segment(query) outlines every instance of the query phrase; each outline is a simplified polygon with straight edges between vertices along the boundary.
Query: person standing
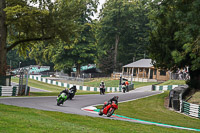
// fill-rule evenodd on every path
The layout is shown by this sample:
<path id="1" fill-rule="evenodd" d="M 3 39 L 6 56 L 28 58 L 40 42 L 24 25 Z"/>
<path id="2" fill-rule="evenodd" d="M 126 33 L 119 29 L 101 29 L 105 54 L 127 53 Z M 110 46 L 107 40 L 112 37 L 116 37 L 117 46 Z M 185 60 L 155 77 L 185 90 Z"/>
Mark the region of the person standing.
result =
<path id="1" fill-rule="evenodd" d="M 100 86 L 100 95 L 104 94 L 103 95 L 106 93 L 105 92 L 105 85 L 104 81 L 101 81 Z"/>

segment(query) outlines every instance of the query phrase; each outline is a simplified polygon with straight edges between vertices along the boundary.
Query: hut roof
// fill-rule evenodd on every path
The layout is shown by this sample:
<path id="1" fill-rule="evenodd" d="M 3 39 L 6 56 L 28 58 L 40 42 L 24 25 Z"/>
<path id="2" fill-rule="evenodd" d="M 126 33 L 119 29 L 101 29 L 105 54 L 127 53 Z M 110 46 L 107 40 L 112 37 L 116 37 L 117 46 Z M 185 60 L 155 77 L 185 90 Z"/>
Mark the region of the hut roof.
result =
<path id="1" fill-rule="evenodd" d="M 144 68 L 148 68 L 153 67 L 153 64 L 150 62 L 153 60 L 149 59 L 142 59 L 131 63 L 124 66 L 122 67 L 131 67 Z"/>

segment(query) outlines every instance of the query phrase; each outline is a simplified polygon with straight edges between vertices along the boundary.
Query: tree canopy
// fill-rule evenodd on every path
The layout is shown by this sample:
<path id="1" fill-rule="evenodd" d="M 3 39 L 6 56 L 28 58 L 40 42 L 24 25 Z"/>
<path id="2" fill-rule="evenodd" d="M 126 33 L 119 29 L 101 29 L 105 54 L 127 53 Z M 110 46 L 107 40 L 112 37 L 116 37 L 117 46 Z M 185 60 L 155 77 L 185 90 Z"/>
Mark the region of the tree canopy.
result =
<path id="1" fill-rule="evenodd" d="M 151 58 L 156 61 L 155 65 L 162 68 L 167 68 L 172 70 L 178 68 L 183 68 L 189 65 L 191 79 L 189 84 L 195 88 L 200 88 L 200 82 L 199 84 L 200 76 L 200 54 L 199 49 L 200 45 L 199 41 L 200 29 L 200 25 L 199 23 L 200 19 L 199 14 L 200 16 L 200 9 L 199 11 L 200 4 L 200 0 L 175 0 L 177 1 L 171 0 L 156 0 L 151 3 L 152 10 L 150 14 L 151 26 L 150 45 L 149 49 Z"/>
<path id="2" fill-rule="evenodd" d="M 30 49 L 37 46 L 35 45 L 41 43 L 48 45 L 51 44 L 53 45 L 57 43 L 53 43 L 60 39 L 66 43 L 70 43 L 71 36 L 76 36 L 78 30 L 77 27 L 78 23 L 76 22 L 81 16 L 86 9 L 87 2 L 91 0 L 56 0 L 54 3 L 50 0 L 32 0 L 28 1 L 20 0 L 3 0 L 0 2 L 1 12 L 2 16 L 0 17 L 1 21 L 0 29 L 2 29 L 1 32 L 0 53 L 2 58 L 0 60 L 0 75 L 6 75 L 6 56 L 7 52 L 15 48 L 17 49 L 21 55 L 26 56 L 26 52 L 31 50 Z M 85 15 L 90 15 L 89 13 Z"/>
<path id="3" fill-rule="evenodd" d="M 101 60 L 101 64 L 106 64 L 103 62 L 106 62 L 104 58 L 105 55 L 109 57 L 114 59 L 107 63 L 112 65 L 112 67 L 110 67 L 111 71 L 115 70 L 116 71 L 121 69 L 122 65 L 124 65 L 133 61 L 133 56 L 137 59 L 139 59 L 143 58 L 144 53 L 146 53 L 146 47 L 148 44 L 148 21 L 147 14 L 148 10 L 146 7 L 146 3 L 145 1 L 141 1 L 133 0 L 132 1 L 126 0 L 115 0 L 113 1 L 106 1 L 102 10 L 101 9 L 100 18 L 99 22 L 100 20 L 98 35 L 98 41 L 99 49 L 106 51 L 101 54 L 99 58 L 101 59 L 101 56 L 103 56 L 103 59 Z"/>
<path id="4" fill-rule="evenodd" d="M 54 45 L 50 45 L 45 43 L 41 44 L 34 48 L 32 48 L 32 52 L 29 54 L 33 57 L 39 62 L 42 62 L 41 58 L 42 59 L 46 59 L 46 61 L 51 60 L 51 62 L 53 62 L 55 66 L 55 70 L 70 70 L 74 65 L 77 69 L 78 76 L 80 73 L 80 69 L 81 65 L 84 65 L 90 63 L 94 63 L 94 62 L 96 58 L 96 46 L 95 29 L 94 31 L 95 25 L 92 19 L 91 18 L 93 13 L 96 12 L 97 5 L 97 1 L 88 0 L 86 1 L 82 1 L 83 9 L 80 16 L 75 19 L 74 19 L 76 26 L 76 34 L 70 34 L 69 41 L 63 41 L 63 39 L 58 39 L 55 43 L 54 41 Z"/>

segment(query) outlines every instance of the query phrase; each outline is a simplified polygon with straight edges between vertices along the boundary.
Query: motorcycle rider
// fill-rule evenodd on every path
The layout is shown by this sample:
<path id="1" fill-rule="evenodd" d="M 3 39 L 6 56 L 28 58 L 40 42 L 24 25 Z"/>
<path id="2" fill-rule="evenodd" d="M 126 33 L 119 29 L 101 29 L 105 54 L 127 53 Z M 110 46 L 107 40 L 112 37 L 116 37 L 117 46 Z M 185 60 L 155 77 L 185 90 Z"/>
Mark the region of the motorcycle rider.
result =
<path id="1" fill-rule="evenodd" d="M 104 109 L 107 105 L 112 104 L 113 100 L 115 103 L 116 104 L 118 104 L 118 99 L 119 97 L 118 96 L 114 96 L 114 97 L 109 100 L 108 100 L 107 104 L 105 104 L 102 108 Z"/>
<path id="2" fill-rule="evenodd" d="M 105 85 L 104 81 L 101 81 L 100 86 L 100 95 L 103 94 L 105 94 Z"/>
<path id="3" fill-rule="evenodd" d="M 70 101 L 74 96 L 77 90 L 76 85 L 74 85 L 69 89 L 69 93 L 68 96 L 70 98 Z M 71 93 L 72 92 L 72 93 Z M 71 95 L 71 96 L 70 96 Z M 71 97 L 71 98 L 70 97 Z M 67 99 L 68 99 L 68 98 Z"/>
<path id="4" fill-rule="evenodd" d="M 125 83 L 127 93 L 129 90 L 128 89 L 129 83 L 127 80 Z"/>
<path id="5" fill-rule="evenodd" d="M 73 85 L 68 91 L 68 88 L 66 88 L 60 92 L 61 93 L 57 96 L 59 97 L 62 93 L 66 93 L 64 94 L 67 95 L 67 99 L 66 100 L 70 99 L 69 98 L 70 93 L 68 92 L 73 91 L 73 96 L 75 94 L 77 90 L 76 85 Z"/>
<path id="6" fill-rule="evenodd" d="M 62 90 L 58 96 L 59 98 L 61 94 L 64 93 L 65 93 L 66 96 L 67 94 L 67 99 L 64 101 L 68 100 L 69 95 L 69 91 L 68 88 L 64 88 L 66 89 Z M 61 104 L 63 104 L 62 102 Z"/>
<path id="7" fill-rule="evenodd" d="M 74 92 L 74 94 L 77 90 L 76 85 L 74 85 L 68 90 L 73 90 Z"/>
<path id="8" fill-rule="evenodd" d="M 65 93 L 65 95 L 68 95 L 69 91 L 66 87 L 64 90 L 62 90 L 58 96 L 58 97 L 63 93 Z"/>

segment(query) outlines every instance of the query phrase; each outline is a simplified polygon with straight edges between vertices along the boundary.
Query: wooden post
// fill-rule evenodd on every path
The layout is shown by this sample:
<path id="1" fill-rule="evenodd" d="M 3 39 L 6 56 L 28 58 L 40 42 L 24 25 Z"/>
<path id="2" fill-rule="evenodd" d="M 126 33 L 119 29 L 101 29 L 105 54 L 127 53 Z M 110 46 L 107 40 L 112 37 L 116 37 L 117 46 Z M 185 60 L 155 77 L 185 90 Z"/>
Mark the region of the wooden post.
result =
<path id="1" fill-rule="evenodd" d="M 132 68 L 132 76 L 134 73 L 134 68 Z"/>
<path id="2" fill-rule="evenodd" d="M 148 79 L 150 79 L 150 69 L 149 67 Z"/>
<path id="3" fill-rule="evenodd" d="M 144 77 L 144 69 L 146 68 L 143 68 L 143 79 Z"/>

